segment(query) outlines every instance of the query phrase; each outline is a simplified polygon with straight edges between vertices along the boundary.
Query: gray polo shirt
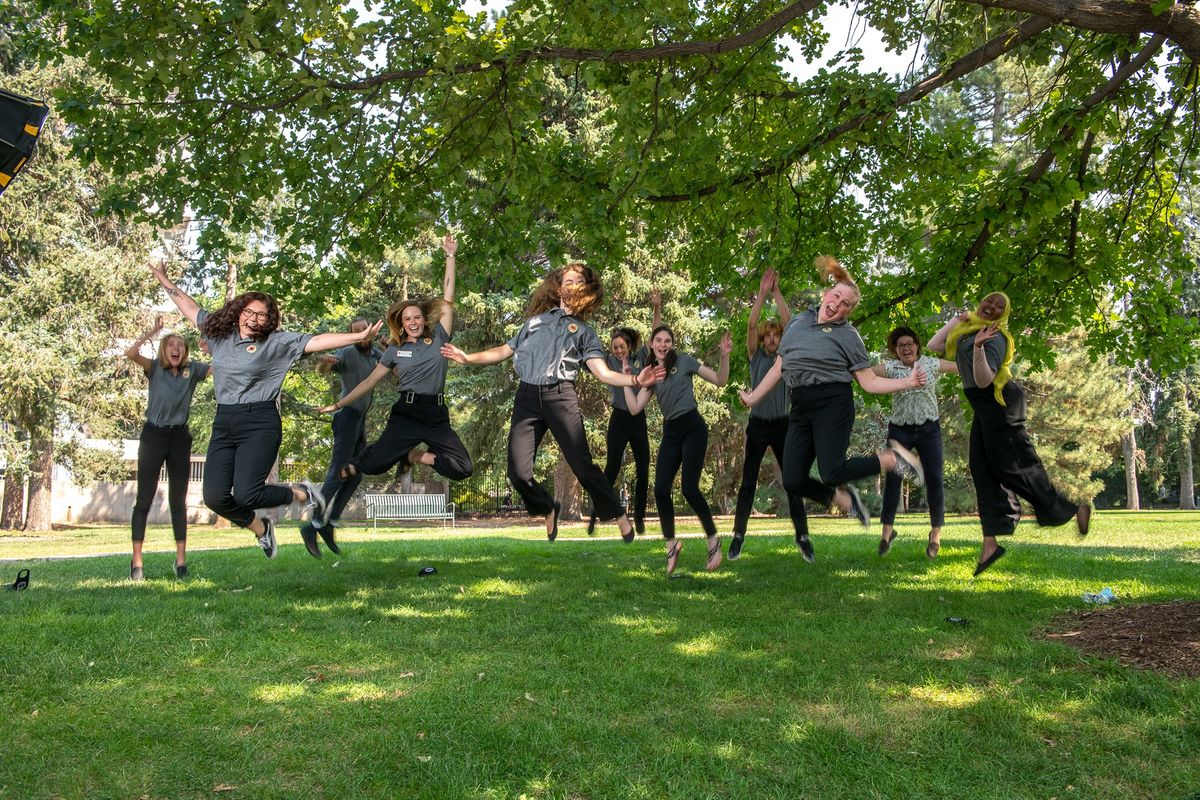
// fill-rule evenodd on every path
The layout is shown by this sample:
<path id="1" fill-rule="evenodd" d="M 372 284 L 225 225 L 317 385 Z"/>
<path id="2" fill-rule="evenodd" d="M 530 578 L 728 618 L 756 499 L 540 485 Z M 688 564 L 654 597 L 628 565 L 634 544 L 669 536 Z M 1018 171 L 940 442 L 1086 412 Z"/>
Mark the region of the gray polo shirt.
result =
<path id="1" fill-rule="evenodd" d="M 539 385 L 549 385 L 562 381 L 575 381 L 582 363 L 591 358 L 605 358 L 600 339 L 592 329 L 578 318 L 567 314 L 559 307 L 530 318 L 507 343 L 514 351 L 513 364 L 518 377 L 522 382 Z"/>
<path id="2" fill-rule="evenodd" d="M 955 358 L 963 384 L 964 388 L 978 388 L 974 378 L 973 369 L 973 347 L 978 331 L 960 337 L 956 344 Z M 984 343 L 983 348 L 986 362 L 994 373 L 998 370 L 1006 354 L 1008 347 L 1006 338 L 1002 335 L 998 335 Z"/>
<path id="3" fill-rule="evenodd" d="M 313 335 L 276 330 L 264 340 L 242 339 L 237 329 L 221 339 L 205 338 L 211 356 L 216 399 L 219 404 L 241 404 L 257 402 L 273 402 L 278 395 L 284 378 L 289 368 L 304 355 L 304 348 Z M 210 314 L 202 308 L 198 313 L 196 323 L 201 326 Z"/>
<path id="4" fill-rule="evenodd" d="M 697 409 L 693 386 L 693 377 L 702 364 L 692 356 L 677 352 L 676 362 L 663 381 L 651 387 L 657 398 L 664 419 L 668 420 Z"/>
<path id="5" fill-rule="evenodd" d="M 342 385 L 341 396 L 343 399 L 371 374 L 382 355 L 379 349 L 372 346 L 368 352 L 363 352 L 355 345 L 349 345 L 338 350 L 332 355 L 336 360 L 331 369 L 340 375 Z M 373 390 L 351 404 L 343 404 L 344 408 L 349 407 L 364 415 L 369 411 L 373 397 Z"/>
<path id="6" fill-rule="evenodd" d="M 617 356 L 610 354 L 605 357 L 606 364 L 611 370 L 625 374 L 637 375 L 646 365 L 649 351 L 644 347 L 627 357 L 627 367 L 623 367 L 621 361 Z M 612 397 L 612 404 L 614 408 L 627 412 L 629 411 L 625 398 L 625 386 L 609 386 Z"/>
<path id="7" fill-rule="evenodd" d="M 750 418 L 769 420 L 775 420 L 789 417 L 789 400 L 787 387 L 784 381 L 780 380 L 772 390 L 756 405 L 751 409 Z M 750 360 L 750 387 L 752 391 L 761 381 L 774 365 L 777 356 L 767 354 L 764 348 L 760 346 Z"/>
<path id="8" fill-rule="evenodd" d="M 432 337 L 423 337 L 414 342 L 405 342 L 398 345 L 390 345 L 384 353 L 380 364 L 394 371 L 398 378 L 400 391 L 428 395 L 436 395 L 444 392 L 448 366 L 447 359 L 440 354 L 441 345 L 450 341 L 451 337 L 439 321 L 434 327 Z"/>
<path id="9" fill-rule="evenodd" d="M 151 360 L 150 369 L 146 372 L 149 382 L 148 399 L 146 411 L 146 422 L 158 426 L 185 425 L 188 421 L 191 402 L 196 387 L 209 373 L 209 364 L 202 362 L 189 362 L 177 375 L 169 369 L 163 368 L 157 358 Z"/>
<path id="10" fill-rule="evenodd" d="M 844 320 L 817 324 L 817 313 L 811 309 L 792 316 L 785 328 L 778 351 L 783 358 L 783 378 L 789 388 L 836 383 L 849 383 L 853 381 L 853 371 L 870 368 L 871 362 L 864 344 L 856 328 Z"/>

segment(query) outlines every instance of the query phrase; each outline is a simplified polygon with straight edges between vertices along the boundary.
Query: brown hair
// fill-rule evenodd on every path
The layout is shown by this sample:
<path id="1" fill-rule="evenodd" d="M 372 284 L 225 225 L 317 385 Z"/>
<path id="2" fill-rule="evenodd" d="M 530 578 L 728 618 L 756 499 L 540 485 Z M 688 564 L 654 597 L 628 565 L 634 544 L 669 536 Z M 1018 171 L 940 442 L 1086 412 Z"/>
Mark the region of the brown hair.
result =
<path id="1" fill-rule="evenodd" d="M 856 304 L 861 298 L 861 291 L 851 275 L 840 263 L 837 259 L 829 255 L 819 255 L 814 260 L 814 265 L 821 277 L 822 283 L 837 285 L 844 285 L 854 290 L 856 297 Z"/>
<path id="2" fill-rule="evenodd" d="M 622 338 L 626 343 L 631 355 L 637 350 L 640 343 L 640 336 L 636 330 L 626 327 L 614 328 L 611 339 Z"/>
<path id="3" fill-rule="evenodd" d="M 915 331 L 906 326 L 898 326 L 889 333 L 887 341 L 887 347 L 889 352 L 894 358 L 898 358 L 896 349 L 899 339 L 907 336 L 913 338 L 917 348 L 920 349 L 922 343 L 921 338 Z"/>
<path id="4" fill-rule="evenodd" d="M 209 315 L 200 327 L 201 333 L 208 339 L 221 339 L 238 331 L 239 320 L 242 312 L 250 302 L 259 301 L 266 305 L 268 316 L 267 322 L 260 325 L 256 323 L 251 328 L 255 341 L 263 341 L 280 326 L 280 315 L 277 303 L 272 296 L 258 291 L 248 291 L 225 303 L 219 310 Z"/>
<path id="5" fill-rule="evenodd" d="M 166 347 L 168 342 L 172 339 L 178 339 L 184 344 L 184 355 L 182 360 L 178 367 L 181 370 L 188 366 L 190 359 L 190 348 L 186 340 L 182 335 L 175 333 L 171 333 L 163 337 L 159 344 L 157 356 L 158 363 L 162 369 L 167 370 L 173 369 L 168 363 L 166 356 Z"/>
<path id="6" fill-rule="evenodd" d="M 603 299 L 603 289 L 597 274 L 586 264 L 575 262 L 563 266 L 549 273 L 533 293 L 526 310 L 526 315 L 532 317 L 559 306 L 562 300 L 561 296 L 562 278 L 569 272 L 578 272 L 584 277 L 584 287 L 577 295 L 577 301 L 569 311 L 572 315 L 583 319 L 590 315 Z"/>
<path id="7" fill-rule="evenodd" d="M 447 302 L 444 298 L 432 298 L 425 300 L 411 299 L 394 302 L 389 308 L 386 315 L 386 322 L 390 333 L 389 344 L 398 345 L 406 341 L 407 337 L 402 324 L 402 316 L 405 309 L 414 306 L 420 309 L 425 319 L 425 323 L 422 333 L 422 337 L 429 338 L 433 336 L 433 327 L 440 318 L 443 309 Z"/>

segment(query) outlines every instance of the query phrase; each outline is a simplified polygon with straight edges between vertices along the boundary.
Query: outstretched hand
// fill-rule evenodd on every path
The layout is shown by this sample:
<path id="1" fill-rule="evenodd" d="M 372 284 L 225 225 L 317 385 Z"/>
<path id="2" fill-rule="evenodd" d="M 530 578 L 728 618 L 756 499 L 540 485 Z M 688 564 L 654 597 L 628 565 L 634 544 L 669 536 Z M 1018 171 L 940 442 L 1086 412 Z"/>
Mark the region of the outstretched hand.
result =
<path id="1" fill-rule="evenodd" d="M 334 413 L 339 409 L 336 404 L 332 404 L 316 409 L 317 413 Z"/>
<path id="2" fill-rule="evenodd" d="M 381 319 L 360 333 L 357 341 L 372 341 L 377 336 L 383 325 L 383 320 Z"/>
<path id="3" fill-rule="evenodd" d="M 719 343 L 720 350 L 723 355 L 727 355 L 731 352 L 733 345 L 732 339 L 730 334 L 727 330 L 723 335 Z"/>
<path id="4" fill-rule="evenodd" d="M 999 327 L 995 324 L 986 326 L 978 331 L 974 341 L 975 348 L 981 348 L 985 342 L 990 340 L 999 334 Z"/>
<path id="5" fill-rule="evenodd" d="M 661 365 L 647 365 L 638 375 L 637 379 L 639 387 L 645 387 L 659 383 L 666 378 L 666 369 Z"/>
<path id="6" fill-rule="evenodd" d="M 467 354 L 457 346 L 449 343 L 444 343 L 440 348 L 440 354 L 444 357 L 454 361 L 459 364 L 467 364 Z"/>
<path id="7" fill-rule="evenodd" d="M 161 281 L 168 280 L 165 267 L 166 265 L 164 261 L 160 260 L 149 262 L 149 266 L 153 275 Z"/>
<path id="8" fill-rule="evenodd" d="M 658 289 L 652 289 L 649 296 L 650 302 L 653 307 L 657 308 L 661 307 L 662 300 L 661 295 Z"/>
<path id="9" fill-rule="evenodd" d="M 444 252 L 448 257 L 452 257 L 456 255 L 457 247 L 457 241 L 453 234 L 454 233 L 447 232 L 444 237 L 441 245 Z"/>
<path id="10" fill-rule="evenodd" d="M 162 330 L 164 325 L 162 315 L 156 315 L 154 323 L 151 329 L 150 334 L 152 336 L 156 334 Z"/>
<path id="11" fill-rule="evenodd" d="M 755 404 L 753 401 L 752 392 L 743 389 L 738 392 L 741 401 L 746 408 L 753 408 Z"/>
<path id="12" fill-rule="evenodd" d="M 758 292 L 758 298 L 763 299 L 771 293 L 774 279 L 774 272 L 771 268 L 767 268 L 761 277 Z"/>

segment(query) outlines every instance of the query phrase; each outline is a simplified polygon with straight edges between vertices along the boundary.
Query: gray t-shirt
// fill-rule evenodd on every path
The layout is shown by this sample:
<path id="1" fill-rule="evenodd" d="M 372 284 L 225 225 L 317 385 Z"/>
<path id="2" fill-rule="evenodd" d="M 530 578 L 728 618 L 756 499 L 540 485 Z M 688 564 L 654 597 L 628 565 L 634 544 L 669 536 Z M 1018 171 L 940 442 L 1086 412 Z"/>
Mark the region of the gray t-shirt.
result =
<path id="1" fill-rule="evenodd" d="M 575 381 L 581 364 L 591 358 L 604 358 L 604 352 L 599 338 L 591 328 L 576 317 L 567 314 L 560 308 L 555 308 L 530 318 L 507 343 L 514 352 L 513 363 L 515 371 L 522 382 L 539 385 L 549 385 L 562 381 Z"/>
<path id="2" fill-rule="evenodd" d="M 854 326 L 845 321 L 818 323 L 816 311 L 808 310 L 791 317 L 784 331 L 778 351 L 783 358 L 783 378 L 789 388 L 836 383 L 849 383 L 853 381 L 853 372 L 871 367 L 871 362 L 863 341 Z"/>
<path id="3" fill-rule="evenodd" d="M 621 361 L 617 356 L 610 354 L 605 357 L 606 365 L 614 371 L 634 375 L 638 374 L 645 367 L 648 356 L 648 350 L 644 347 L 627 357 L 627 367 L 623 367 Z M 613 407 L 622 411 L 628 412 L 628 406 L 625 399 L 625 388 L 621 386 L 609 386 L 611 393 Z"/>
<path id="4" fill-rule="evenodd" d="M 428 395 L 436 395 L 444 392 L 448 366 L 447 359 L 440 354 L 441 345 L 450 341 L 451 337 L 439 321 L 434 327 L 432 337 L 423 337 L 414 342 L 405 342 L 398 345 L 389 345 L 379 364 L 394 370 L 399 380 L 399 391 Z"/>
<path id="5" fill-rule="evenodd" d="M 765 420 L 775 420 L 789 417 L 789 401 L 787 387 L 784 381 L 780 380 L 772 390 L 756 405 L 751 410 L 750 417 Z M 763 347 L 759 347 L 750 360 L 750 387 L 752 391 L 761 381 L 774 365 L 776 357 L 767 353 Z"/>
<path id="6" fill-rule="evenodd" d="M 332 355 L 336 360 L 331 369 L 340 375 L 342 386 L 341 397 L 344 398 L 372 373 L 382 354 L 377 347 L 372 346 L 368 352 L 363 352 L 355 345 L 349 345 L 338 350 Z M 350 404 L 342 404 L 342 408 L 349 407 L 365 415 L 372 404 L 373 390 Z"/>
<path id="7" fill-rule="evenodd" d="M 676 362 L 663 381 L 650 387 L 656 396 L 664 419 L 668 420 L 697 409 L 693 386 L 693 377 L 701 365 L 697 359 L 687 354 L 677 353 Z"/>
<path id="8" fill-rule="evenodd" d="M 304 355 L 304 348 L 313 335 L 276 330 L 264 340 L 243 339 L 236 329 L 221 339 L 205 338 L 212 360 L 214 387 L 216 399 L 219 404 L 239 404 L 274 401 L 278 395 L 288 368 Z M 202 325 L 210 314 L 202 308 L 197 315 L 196 325 Z"/>
<path id="9" fill-rule="evenodd" d="M 149 382 L 148 399 L 146 411 L 146 422 L 158 426 L 185 425 L 188 421 L 191 402 L 196 387 L 209 373 L 209 364 L 202 362 L 189 362 L 177 375 L 169 369 L 163 368 L 157 358 L 150 361 L 150 369 L 146 372 Z"/>
<path id="10" fill-rule="evenodd" d="M 973 347 L 978 331 L 962 336 L 957 340 L 955 358 L 963 384 L 964 388 L 978 388 L 974 378 L 973 365 Z M 983 346 L 986 361 L 993 373 L 998 370 L 1005 356 L 1008 347 L 1006 338 L 1001 334 L 986 341 Z"/>

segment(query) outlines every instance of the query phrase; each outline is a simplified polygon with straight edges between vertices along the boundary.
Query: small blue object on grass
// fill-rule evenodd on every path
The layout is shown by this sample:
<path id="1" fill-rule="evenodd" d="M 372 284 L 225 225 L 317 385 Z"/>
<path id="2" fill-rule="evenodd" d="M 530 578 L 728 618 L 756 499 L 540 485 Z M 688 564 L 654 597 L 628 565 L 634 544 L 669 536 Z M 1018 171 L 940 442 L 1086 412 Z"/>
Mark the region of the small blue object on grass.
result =
<path id="1" fill-rule="evenodd" d="M 1088 604 L 1101 605 L 1105 605 L 1111 603 L 1116 600 L 1116 595 L 1110 587 L 1104 587 L 1099 593 L 1083 593 L 1081 596 L 1084 602 Z"/>

